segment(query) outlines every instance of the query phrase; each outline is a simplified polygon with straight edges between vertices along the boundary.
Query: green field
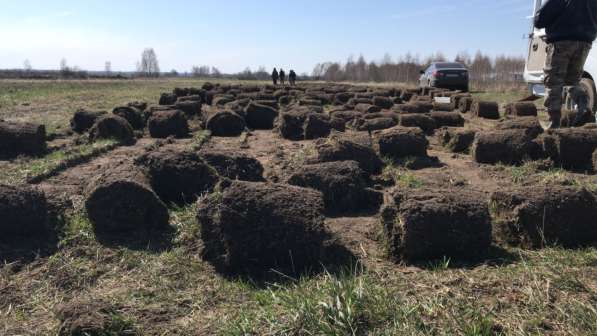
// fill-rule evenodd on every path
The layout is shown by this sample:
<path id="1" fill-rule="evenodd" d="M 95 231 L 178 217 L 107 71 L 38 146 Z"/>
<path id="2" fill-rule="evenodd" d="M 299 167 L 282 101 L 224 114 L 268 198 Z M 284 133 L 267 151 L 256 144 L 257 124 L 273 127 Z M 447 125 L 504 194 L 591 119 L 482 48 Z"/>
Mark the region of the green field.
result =
<path id="1" fill-rule="evenodd" d="M 198 254 L 198 227 L 195 205 L 185 207 L 170 207 L 170 224 L 175 230 L 165 249 L 137 249 L 104 245 L 97 241 L 89 222 L 83 211 L 75 211 L 64 218 L 58 237 L 57 249 L 32 260 L 10 262 L 0 266 L 0 335 L 56 335 L 61 328 L 58 307 L 82 301 L 74 310 L 84 315 L 91 302 L 101 308 L 90 317 L 99 324 L 97 335 L 413 335 L 456 335 L 479 336 L 502 335 L 597 335 L 597 248 L 570 250 L 554 247 L 531 251 L 514 248 L 495 248 L 483 263 L 462 264 L 445 259 L 414 266 L 391 263 L 383 253 L 376 255 L 359 255 L 355 261 L 296 279 L 283 276 L 265 283 L 246 279 L 231 279 L 220 276 Z M 82 81 L 0 81 L 0 119 L 43 122 L 51 133 L 67 130 L 72 113 L 79 107 L 108 110 L 116 105 L 137 99 L 157 103 L 159 94 L 180 87 L 199 86 L 202 80 L 162 80 Z M 23 183 L 28 177 L 50 170 L 60 161 L 73 156 L 87 154 L 98 146 L 110 146 L 108 142 L 93 145 L 83 144 L 50 153 L 47 157 L 32 159 L 20 158 L 13 162 L 0 162 L 0 183 Z M 526 92 L 518 90 L 474 93 L 480 97 L 505 103 L 525 96 Z M 391 167 L 385 172 L 403 188 L 419 188 L 422 182 L 405 171 L 392 171 Z M 496 167 L 516 181 L 535 173 L 532 167 Z M 594 189 L 597 183 L 594 177 L 574 176 Z M 566 172 L 552 171 L 545 174 L 547 184 Z M 204 142 L 209 135 L 196 133 L 194 146 Z"/>

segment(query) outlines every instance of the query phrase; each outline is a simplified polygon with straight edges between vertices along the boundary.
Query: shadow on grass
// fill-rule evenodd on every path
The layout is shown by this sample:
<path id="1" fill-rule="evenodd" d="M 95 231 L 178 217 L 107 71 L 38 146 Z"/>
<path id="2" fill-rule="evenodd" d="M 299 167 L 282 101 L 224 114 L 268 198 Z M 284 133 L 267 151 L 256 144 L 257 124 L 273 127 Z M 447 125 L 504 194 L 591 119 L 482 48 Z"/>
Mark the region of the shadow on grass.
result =
<path id="1" fill-rule="evenodd" d="M 64 226 L 64 218 L 53 211 L 49 211 L 48 224 L 45 230 L 36 233 L 32 235 L 10 235 L 0 236 L 0 267 L 4 264 L 25 264 L 30 263 L 39 258 L 47 257 L 53 254 L 57 251 L 59 242 L 59 237 L 58 233 L 61 227 Z"/>
<path id="2" fill-rule="evenodd" d="M 320 260 L 315 260 L 298 268 L 290 266 L 282 266 L 279 268 L 263 269 L 249 268 L 233 272 L 221 269 L 216 265 L 214 265 L 218 274 L 231 281 L 240 281 L 248 284 L 257 289 L 271 288 L 272 284 L 283 285 L 298 282 L 301 278 L 317 276 L 323 274 L 340 275 L 351 267 L 358 264 L 358 258 L 350 251 L 345 247 L 335 242 L 323 245 Z"/>
<path id="3" fill-rule="evenodd" d="M 173 227 L 168 226 L 167 228 L 161 230 L 132 232 L 122 233 L 108 233 L 96 231 L 95 234 L 97 241 L 102 245 L 106 247 L 123 247 L 135 251 L 147 251 L 157 253 L 166 251 L 172 248 L 172 241 L 176 233 Z"/>
<path id="4" fill-rule="evenodd" d="M 497 245 L 492 245 L 486 253 L 475 256 L 468 256 L 465 258 L 452 258 L 444 257 L 443 259 L 439 259 L 428 261 L 420 261 L 408 264 L 427 270 L 450 269 L 472 269 L 483 265 L 492 266 L 506 266 L 520 261 L 520 255 L 509 251 Z"/>
<path id="5" fill-rule="evenodd" d="M 57 251 L 58 242 L 59 240 L 56 233 L 48 231 L 44 233 L 33 236 L 23 237 L 4 237 L 0 238 L 0 269 L 5 264 L 10 264 L 14 263 L 21 264 L 31 263 L 37 259 L 47 257 L 53 254 Z"/>
<path id="6" fill-rule="evenodd" d="M 429 168 L 440 168 L 446 166 L 439 159 L 438 157 L 432 156 L 418 156 L 414 157 L 409 157 L 396 159 L 393 163 L 398 166 L 403 167 L 410 170 L 419 170 Z"/>

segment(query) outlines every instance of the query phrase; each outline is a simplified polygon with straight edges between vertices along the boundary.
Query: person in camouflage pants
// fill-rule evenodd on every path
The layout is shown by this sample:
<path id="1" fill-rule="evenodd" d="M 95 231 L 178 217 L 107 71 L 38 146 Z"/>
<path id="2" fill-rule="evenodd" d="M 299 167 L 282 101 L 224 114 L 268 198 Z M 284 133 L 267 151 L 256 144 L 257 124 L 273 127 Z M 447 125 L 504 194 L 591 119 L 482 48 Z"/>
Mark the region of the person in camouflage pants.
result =
<path id="1" fill-rule="evenodd" d="M 564 86 L 571 87 L 569 91 L 570 96 L 577 105 L 579 113 L 577 120 L 588 111 L 588 97 L 586 92 L 580 85 L 586 59 L 592 46 L 590 43 L 579 41 L 558 41 L 548 45 L 548 50 L 545 70 L 545 77 L 546 95 L 545 106 L 552 122 L 552 126 L 558 126 L 561 116 L 561 112 L 563 101 Z"/>
<path id="2" fill-rule="evenodd" d="M 550 128 L 560 128 L 560 122 L 564 87 L 570 86 L 570 96 L 578 106 L 578 113 L 574 122 L 576 124 L 591 112 L 592 106 L 588 106 L 588 95 L 580 85 L 585 63 L 593 42 L 597 36 L 597 0 L 546 0 L 535 16 L 534 24 L 537 29 L 545 29 L 545 39 L 548 45 L 548 50 L 545 68 L 545 84 L 547 92 L 545 104 L 550 117 Z"/>

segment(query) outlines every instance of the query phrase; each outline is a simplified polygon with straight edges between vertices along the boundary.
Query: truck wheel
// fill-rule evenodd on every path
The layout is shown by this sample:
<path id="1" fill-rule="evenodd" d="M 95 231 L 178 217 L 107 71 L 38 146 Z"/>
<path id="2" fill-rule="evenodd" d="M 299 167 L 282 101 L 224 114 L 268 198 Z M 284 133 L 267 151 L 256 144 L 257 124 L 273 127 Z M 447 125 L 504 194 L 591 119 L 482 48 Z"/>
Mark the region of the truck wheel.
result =
<path id="1" fill-rule="evenodd" d="M 592 108 L 594 112 L 595 111 L 597 107 L 595 104 L 597 103 L 595 99 L 596 95 L 595 90 L 595 85 L 594 81 L 589 78 L 582 78 L 580 84 L 587 93 L 588 97 L 588 106 Z"/>

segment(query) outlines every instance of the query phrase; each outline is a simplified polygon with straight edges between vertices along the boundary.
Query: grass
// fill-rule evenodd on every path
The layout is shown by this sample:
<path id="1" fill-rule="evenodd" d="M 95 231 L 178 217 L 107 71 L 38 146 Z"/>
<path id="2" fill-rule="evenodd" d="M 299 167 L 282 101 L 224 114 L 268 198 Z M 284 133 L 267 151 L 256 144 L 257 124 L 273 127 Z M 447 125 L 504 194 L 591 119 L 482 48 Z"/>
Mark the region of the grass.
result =
<path id="1" fill-rule="evenodd" d="M 536 251 L 509 250 L 521 258 L 516 262 L 500 265 L 480 265 L 470 268 L 455 268 L 449 259 L 440 260 L 429 268 L 412 270 L 386 261 L 369 262 L 365 260 L 335 273 L 328 272 L 299 279 L 258 286 L 246 281 L 219 277 L 199 256 L 198 224 L 195 219 L 195 207 L 171 208 L 171 224 L 176 232 L 170 248 L 161 251 L 133 250 L 116 246 L 103 246 L 96 241 L 91 225 L 82 211 L 72 214 L 62 232 L 59 250 L 52 255 L 14 271 L 8 265 L 0 269 L 0 314 L 0 334 L 25 334 L 33 330 L 40 334 L 54 334 L 60 323 L 51 311 L 56 304 L 78 298 L 97 297 L 123 308 L 118 317 L 127 323 L 121 325 L 142 335 L 182 334 L 253 335 L 536 335 L 547 334 L 594 335 L 597 328 L 597 249 L 569 250 L 553 248 Z"/>
<path id="2" fill-rule="evenodd" d="M 527 185 L 550 185 L 554 184 L 565 185 L 582 188 L 595 192 L 597 191 L 597 178 L 593 175 L 574 173 L 558 167 L 544 167 L 539 163 L 535 161 L 527 161 L 520 165 L 514 166 L 499 164 L 495 166 L 495 169 L 503 171 L 508 178 L 515 184 L 520 186 Z"/>
<path id="3" fill-rule="evenodd" d="M 527 97 L 530 95 L 526 87 L 522 86 L 506 86 L 506 87 L 487 89 L 483 88 L 479 88 L 473 87 L 471 91 L 474 97 L 483 100 L 497 101 L 500 104 L 511 103 Z"/>
<path id="4" fill-rule="evenodd" d="M 403 167 L 397 165 L 390 159 L 384 159 L 384 168 L 382 173 L 382 177 L 390 180 L 394 181 L 395 185 L 403 188 L 414 189 L 423 187 L 424 183 L 411 172 L 407 169 Z"/>
<path id="5" fill-rule="evenodd" d="M 193 137 L 193 141 L 192 148 L 193 150 L 197 150 L 201 149 L 204 144 L 208 142 L 211 137 L 211 131 L 207 130 L 202 130 L 197 132 L 196 132 Z"/>
<path id="6" fill-rule="evenodd" d="M 197 87 L 203 84 L 204 80 L 181 78 L 177 79 L 127 80 L 0 80 L 0 119 L 37 122 L 45 124 L 48 134 L 68 129 L 71 116 L 79 108 L 88 108 L 94 110 L 110 110 L 116 106 L 137 100 L 157 104 L 160 94 L 164 92 L 171 92 L 174 87 Z M 215 80 L 211 82 L 230 83 L 226 80 Z"/>
<path id="7" fill-rule="evenodd" d="M 340 265 L 340 271 L 328 271 L 320 274 L 266 284 L 220 276 L 201 257 L 200 225 L 196 220 L 195 205 L 170 208 L 170 224 L 175 232 L 163 249 L 155 250 L 105 245 L 98 242 L 91 225 L 79 203 L 78 210 L 69 214 L 60 230 L 58 249 L 31 262 L 8 261 L 0 267 L 0 335 L 56 335 L 61 323 L 54 311 L 56 305 L 82 299 L 106 301 L 116 309 L 103 333 L 109 335 L 132 331 L 139 335 L 472 335 L 597 335 L 597 248 L 571 250 L 552 248 L 530 251 L 508 248 L 507 252 L 518 257 L 508 262 L 458 266 L 455 260 L 442 259 L 422 269 L 394 263 L 370 252 L 355 265 Z M 169 91 L 175 86 L 198 85 L 195 81 L 178 80 L 174 81 L 132 81 L 46 82 L 0 81 L 0 117 L 52 121 L 64 129 L 73 107 L 85 104 L 92 108 L 106 108 L 131 100 L 156 100 L 160 91 Z M 42 158 L 24 159 L 0 163 L 1 181 L 12 183 L 23 182 L 29 175 L 47 172 L 74 155 L 89 153 L 93 146 L 104 146 L 110 143 L 85 144 L 58 150 Z M 548 183 L 570 179 L 583 186 L 597 186 L 594 177 L 557 170 L 540 170 L 528 164 L 518 167 L 500 167 L 502 173 L 517 184 Z M 425 184 L 407 169 L 387 163 L 383 174 L 402 188 L 422 188 Z M 305 146 L 291 161 L 298 165 L 315 153 L 313 147 Z M 190 145 L 200 148 L 211 136 L 206 132 L 198 132 Z M 494 93 L 508 99 L 509 93 Z"/>
<path id="8" fill-rule="evenodd" d="M 304 279 L 288 285 L 276 285 L 264 290 L 258 290 L 248 297 L 248 303 L 219 332 L 224 335 L 404 335 L 539 335 L 551 331 L 557 334 L 562 332 L 577 335 L 590 335 L 596 328 L 595 290 L 587 287 L 588 282 L 595 286 L 594 271 L 577 271 L 570 274 L 562 273 L 562 269 L 574 269 L 595 261 L 595 251 L 566 251 L 554 249 L 536 253 L 520 252 L 523 258 L 519 264 L 502 267 L 483 266 L 470 270 L 442 268 L 440 273 L 436 270 L 409 273 L 391 272 L 376 272 L 364 269 L 350 269 L 338 275 L 326 273 L 316 278 Z M 561 256 L 571 257 L 563 265 Z M 552 265 L 558 259 L 557 266 Z"/>
<path id="9" fill-rule="evenodd" d="M 59 169 L 70 161 L 79 159 L 94 155 L 94 154 L 111 148 L 117 143 L 113 140 L 101 140 L 93 143 L 86 143 L 53 151 L 41 157 L 23 157 L 13 161 L 0 161 L 0 167 L 4 172 L 0 177 L 0 183 L 13 184 L 25 183 L 28 179 L 38 176 L 50 173 L 54 170 Z"/>

